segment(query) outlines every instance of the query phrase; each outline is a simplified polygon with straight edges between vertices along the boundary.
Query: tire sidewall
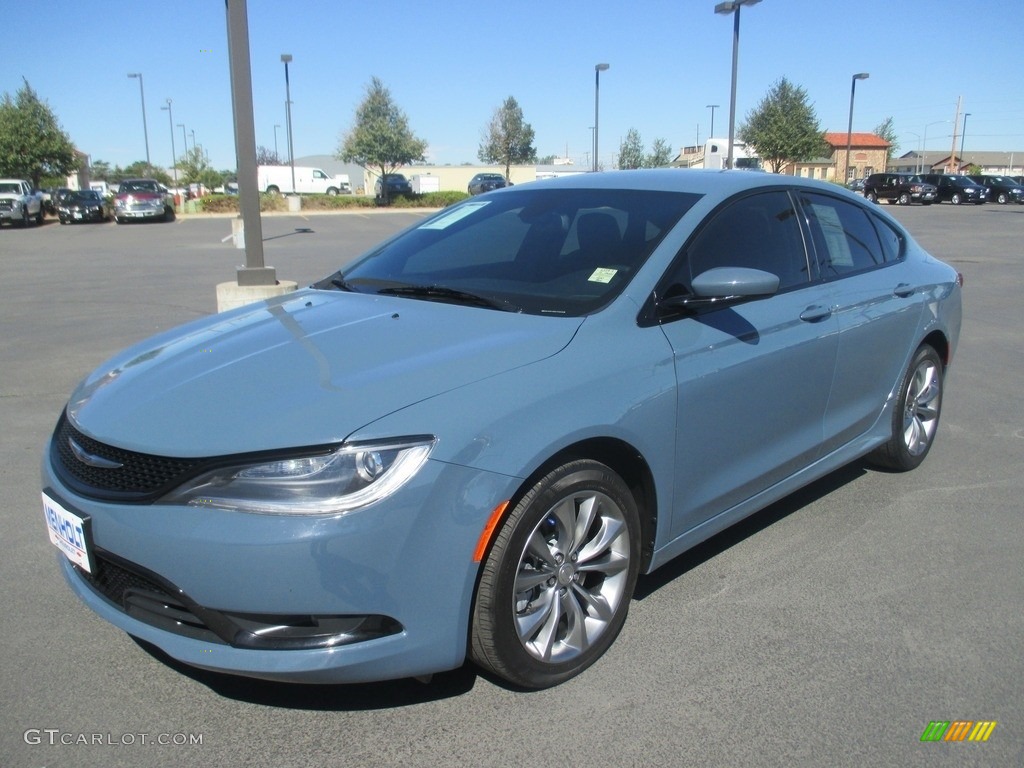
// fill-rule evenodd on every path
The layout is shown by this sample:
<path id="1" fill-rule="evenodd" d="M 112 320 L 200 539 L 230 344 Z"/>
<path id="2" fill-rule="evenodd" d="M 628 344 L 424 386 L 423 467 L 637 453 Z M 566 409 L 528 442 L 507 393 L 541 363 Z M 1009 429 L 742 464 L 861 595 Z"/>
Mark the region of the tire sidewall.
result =
<path id="1" fill-rule="evenodd" d="M 510 681 L 526 688 L 544 688 L 559 684 L 582 672 L 600 658 L 615 640 L 624 624 L 638 575 L 641 549 L 639 516 L 634 498 L 622 480 L 609 468 L 594 461 L 580 460 L 559 467 L 536 483 L 517 503 L 503 525 L 487 557 L 474 604 L 472 622 L 475 636 L 483 618 L 494 629 L 493 649 L 499 663 L 507 671 L 498 673 Z M 515 579 L 528 538 L 555 504 L 570 495 L 585 491 L 597 491 L 609 497 L 623 512 L 629 536 L 630 562 L 620 604 L 603 632 L 588 649 L 576 657 L 560 663 L 544 663 L 532 656 L 523 646 L 518 636 L 512 605 Z"/>

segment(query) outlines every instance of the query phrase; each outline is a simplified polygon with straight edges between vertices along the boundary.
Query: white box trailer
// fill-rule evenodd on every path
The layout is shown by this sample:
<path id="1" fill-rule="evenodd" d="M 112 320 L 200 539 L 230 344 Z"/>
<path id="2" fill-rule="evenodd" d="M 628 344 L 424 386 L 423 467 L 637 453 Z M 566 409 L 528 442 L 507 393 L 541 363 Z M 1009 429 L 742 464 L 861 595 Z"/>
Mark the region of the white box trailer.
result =
<path id="1" fill-rule="evenodd" d="M 440 178 L 429 174 L 416 174 L 411 177 L 410 181 L 414 194 L 422 194 L 440 191 Z"/>
<path id="2" fill-rule="evenodd" d="M 332 195 L 351 193 L 351 185 L 348 174 L 329 175 L 321 169 L 313 167 L 294 166 L 294 190 L 292 186 L 292 167 L 288 165 L 279 166 L 259 165 L 257 171 L 258 188 L 261 192 L 289 194 L 293 193 L 304 194 L 325 194 Z"/>

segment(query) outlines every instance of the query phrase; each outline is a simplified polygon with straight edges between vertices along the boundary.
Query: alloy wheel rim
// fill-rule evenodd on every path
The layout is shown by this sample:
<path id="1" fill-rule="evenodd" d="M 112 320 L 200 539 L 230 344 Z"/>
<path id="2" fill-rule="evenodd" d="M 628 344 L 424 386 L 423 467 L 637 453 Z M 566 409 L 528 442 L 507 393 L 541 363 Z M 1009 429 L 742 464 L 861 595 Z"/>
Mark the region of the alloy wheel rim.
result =
<path id="1" fill-rule="evenodd" d="M 534 658 L 544 663 L 557 663 L 574 659 L 588 650 L 608 628 L 623 600 L 629 567 L 630 549 L 629 532 L 622 509 L 607 495 L 593 490 L 567 495 L 551 507 L 528 537 L 517 566 L 513 595 L 513 617 L 518 637 L 525 650 Z"/>
<path id="2" fill-rule="evenodd" d="M 933 360 L 923 360 L 917 367 L 908 385 L 903 423 L 904 444 L 911 456 L 921 456 L 931 444 L 937 426 L 941 401 L 941 375 L 938 367 Z"/>

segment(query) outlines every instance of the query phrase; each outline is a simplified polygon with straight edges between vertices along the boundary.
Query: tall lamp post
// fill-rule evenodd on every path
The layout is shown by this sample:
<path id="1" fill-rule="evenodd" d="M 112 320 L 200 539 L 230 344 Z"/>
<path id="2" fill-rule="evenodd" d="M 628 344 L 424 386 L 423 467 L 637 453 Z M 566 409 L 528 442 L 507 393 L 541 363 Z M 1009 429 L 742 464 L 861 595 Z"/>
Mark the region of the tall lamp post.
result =
<path id="1" fill-rule="evenodd" d="M 178 178 L 176 164 L 176 151 L 174 141 L 174 126 L 172 112 L 172 100 L 168 97 L 166 100 L 166 106 L 160 108 L 163 110 L 167 110 L 169 114 L 169 124 L 172 148 L 172 170 L 174 177 L 175 188 L 178 188 Z"/>
<path id="2" fill-rule="evenodd" d="M 148 129 L 146 123 L 146 116 L 144 95 L 143 78 L 142 73 L 128 73 L 128 78 L 136 78 L 139 80 L 143 122 L 146 156 L 147 173 L 151 173 L 151 166 L 148 139 Z"/>
<path id="3" fill-rule="evenodd" d="M 714 117 L 715 109 L 721 105 L 714 104 L 710 104 L 705 106 L 711 110 L 711 123 L 709 135 L 709 139 L 714 139 Z"/>
<path id="4" fill-rule="evenodd" d="M 187 136 L 184 124 L 175 124 L 182 129 L 183 139 L 183 157 L 187 156 L 188 148 Z"/>
<path id="5" fill-rule="evenodd" d="M 595 65 L 595 114 L 593 144 L 594 144 L 593 167 L 594 172 L 598 171 L 599 123 L 599 86 L 600 72 L 608 70 L 610 66 L 608 63 L 599 63 Z"/>
<path id="6" fill-rule="evenodd" d="M 277 133 L 279 128 L 281 127 L 280 124 L 274 124 L 274 148 L 275 156 L 279 159 L 278 144 L 278 140 Z"/>
<path id="7" fill-rule="evenodd" d="M 960 152 L 960 160 L 962 165 L 964 161 L 964 142 L 966 131 L 966 122 L 967 118 L 972 113 L 964 113 L 963 122 L 963 126 L 961 135 Z"/>
<path id="8" fill-rule="evenodd" d="M 727 152 L 727 168 L 731 169 L 733 165 L 735 118 L 735 108 L 737 85 L 738 51 L 740 22 L 740 8 L 745 5 L 750 6 L 756 4 L 762 0 L 724 0 L 715 6 L 714 13 L 723 15 L 734 14 L 734 24 L 730 104 L 729 129 Z"/>
<path id="9" fill-rule="evenodd" d="M 286 116 L 289 159 L 291 170 L 292 192 L 294 193 L 296 187 L 295 180 L 295 172 L 293 147 L 291 109 L 289 70 L 289 64 L 293 58 L 291 54 L 281 54 L 280 59 L 284 64 L 285 69 L 286 91 Z"/>
<path id="10" fill-rule="evenodd" d="M 844 183 L 850 182 L 850 168 L 849 164 L 852 140 L 852 126 L 854 102 L 856 82 L 859 80 L 864 80 L 869 78 L 869 73 L 857 73 L 852 76 L 851 85 L 851 93 L 846 152 L 844 170 L 845 177 Z"/>

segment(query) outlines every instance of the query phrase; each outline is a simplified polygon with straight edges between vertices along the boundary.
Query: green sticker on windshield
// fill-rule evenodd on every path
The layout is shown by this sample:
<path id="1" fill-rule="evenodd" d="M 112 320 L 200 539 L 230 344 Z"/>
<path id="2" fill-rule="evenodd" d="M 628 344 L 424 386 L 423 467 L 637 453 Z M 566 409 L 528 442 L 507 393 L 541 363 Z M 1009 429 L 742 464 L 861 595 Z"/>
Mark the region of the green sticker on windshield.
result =
<path id="1" fill-rule="evenodd" d="M 596 268 L 588 279 L 591 282 L 603 283 L 605 284 L 610 283 L 617 273 L 617 270 L 609 268 Z"/>

